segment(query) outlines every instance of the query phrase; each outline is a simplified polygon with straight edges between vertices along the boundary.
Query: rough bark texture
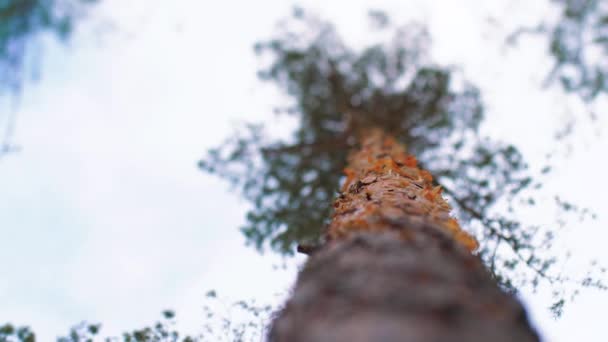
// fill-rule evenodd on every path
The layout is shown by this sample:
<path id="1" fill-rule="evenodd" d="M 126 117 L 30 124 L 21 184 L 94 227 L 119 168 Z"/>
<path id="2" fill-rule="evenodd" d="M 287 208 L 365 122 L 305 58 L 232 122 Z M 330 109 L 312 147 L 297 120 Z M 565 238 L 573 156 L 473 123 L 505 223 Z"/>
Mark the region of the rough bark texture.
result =
<path id="1" fill-rule="evenodd" d="M 363 136 L 361 149 L 350 156 L 342 193 L 335 203 L 334 215 L 325 235 L 326 243 L 308 261 L 298 278 L 292 297 L 274 321 L 269 336 L 270 341 L 291 342 L 308 341 L 538 341 L 538 337 L 529 324 L 525 311 L 518 301 L 500 290 L 479 259 L 472 252 L 477 246 L 477 241 L 461 229 L 456 220 L 449 216 L 450 207 L 440 195 L 441 189 L 433 186 L 430 173 L 417 169 L 415 159 L 405 154 L 405 149 L 391 138 L 376 130 L 370 130 Z"/>
<path id="2" fill-rule="evenodd" d="M 326 233 L 326 238 L 329 242 L 344 238 L 353 233 L 363 231 L 384 231 L 397 229 L 405 240 L 416 237 L 409 236 L 410 232 L 401 228 L 410 224 L 419 224 L 425 222 L 432 222 L 434 226 L 453 238 L 466 248 L 472 251 L 479 245 L 476 240 L 461 228 L 456 220 L 450 216 L 450 206 L 441 195 L 441 186 L 433 187 L 432 176 L 428 171 L 420 170 L 414 157 L 406 154 L 404 147 L 396 142 L 394 138 L 388 136 L 377 130 L 369 130 L 362 139 L 361 149 L 349 155 L 349 163 L 345 171 L 347 177 L 342 187 L 341 194 L 334 204 L 334 215 Z"/>

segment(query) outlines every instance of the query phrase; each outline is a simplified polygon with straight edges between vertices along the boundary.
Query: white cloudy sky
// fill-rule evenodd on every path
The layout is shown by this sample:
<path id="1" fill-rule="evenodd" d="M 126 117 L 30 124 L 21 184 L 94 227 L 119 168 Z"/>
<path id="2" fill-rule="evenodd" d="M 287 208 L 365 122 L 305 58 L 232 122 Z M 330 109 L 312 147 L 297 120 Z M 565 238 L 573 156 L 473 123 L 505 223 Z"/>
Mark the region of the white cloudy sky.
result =
<path id="1" fill-rule="evenodd" d="M 291 1 L 212 1 L 107 0 L 68 48 L 47 44 L 40 83 L 28 84 L 17 109 L 19 120 L 14 140 L 23 150 L 0 161 L 0 261 L 0 321 L 32 325 L 44 342 L 65 331 L 69 326 L 84 319 L 104 322 L 105 332 L 118 332 L 153 322 L 163 308 L 173 308 L 192 326 L 198 322 L 204 293 L 213 287 L 226 297 L 276 300 L 275 293 L 284 293 L 294 279 L 294 267 L 278 271 L 273 268 L 281 260 L 271 255 L 261 256 L 245 246 L 237 228 L 243 221 L 247 204 L 217 179 L 201 173 L 195 165 L 206 149 L 226 138 L 235 123 L 245 120 L 268 120 L 277 95 L 273 89 L 260 84 L 255 78 L 256 60 L 251 48 L 255 40 L 269 36 L 276 21 L 290 12 Z M 499 39 L 515 25 L 547 14 L 542 2 L 508 1 L 481 2 L 473 0 L 449 1 L 382 1 L 374 1 L 374 7 L 388 10 L 396 19 L 412 17 L 427 22 L 434 37 L 434 54 L 441 62 L 462 64 L 466 74 L 483 88 L 488 110 L 487 134 L 517 142 L 531 161 L 558 147 L 564 165 L 549 179 L 548 186 L 601 214 L 596 222 L 580 224 L 565 233 L 561 243 L 583 259 L 594 257 L 608 264 L 604 246 L 607 205 L 599 195 L 607 187 L 605 151 L 608 146 L 606 118 L 594 123 L 580 119 L 568 156 L 551 137 L 568 119 L 568 108 L 576 112 L 577 102 L 554 91 L 541 91 L 539 86 L 548 67 L 540 40 L 525 40 L 525 51 L 504 49 Z M 545 307 L 548 303 L 543 293 L 524 297 L 539 328 L 548 341 L 602 341 L 603 323 L 601 308 L 608 305 L 607 293 L 591 291 L 582 294 L 559 321 L 552 320 Z M 364 17 L 371 1 L 309 1 L 299 2 L 334 21 L 349 42 L 358 43 L 366 33 Z M 116 28 L 99 36 L 91 33 L 107 20 Z M 501 20 L 497 24 L 487 18 L 494 16 Z M 2 102 L 2 114 L 10 108 Z M 575 262 L 567 267 L 580 268 Z"/>

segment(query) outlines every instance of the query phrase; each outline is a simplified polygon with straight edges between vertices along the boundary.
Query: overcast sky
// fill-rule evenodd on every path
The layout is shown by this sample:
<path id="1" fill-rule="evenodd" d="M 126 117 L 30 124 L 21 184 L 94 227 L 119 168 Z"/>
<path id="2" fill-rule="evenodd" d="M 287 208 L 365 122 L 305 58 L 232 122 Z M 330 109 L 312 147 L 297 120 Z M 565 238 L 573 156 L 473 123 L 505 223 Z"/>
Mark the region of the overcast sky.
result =
<path id="1" fill-rule="evenodd" d="M 255 76 L 257 62 L 251 48 L 256 40 L 269 36 L 277 20 L 290 13 L 292 3 L 285 1 L 211 1 L 106 0 L 68 48 L 50 44 L 45 47 L 41 81 L 27 85 L 17 110 L 19 120 L 14 140 L 23 150 L 0 161 L 0 279 L 0 321 L 31 325 L 44 342 L 51 339 L 83 319 L 102 322 L 106 333 L 115 333 L 153 322 L 164 308 L 174 308 L 186 327 L 195 327 L 202 319 L 200 308 L 206 291 L 213 288 L 226 298 L 277 301 L 276 293 L 284 295 L 295 279 L 294 260 L 289 260 L 287 270 L 274 270 L 281 258 L 271 255 L 261 255 L 243 245 L 244 239 L 237 229 L 243 222 L 247 204 L 224 183 L 199 171 L 195 165 L 207 148 L 215 146 L 231 133 L 234 124 L 244 120 L 272 120 L 272 108 L 279 96 L 273 88 L 259 83 Z M 527 39 L 520 50 L 507 50 L 500 39 L 515 25 L 547 14 L 539 2 L 519 1 L 439 1 L 373 1 L 375 8 L 385 9 L 399 21 L 411 17 L 428 23 L 434 40 L 433 53 L 440 62 L 461 64 L 466 75 L 482 87 L 488 118 L 483 132 L 518 144 L 532 163 L 556 148 L 563 164 L 548 180 L 547 187 L 580 204 L 592 207 L 600 216 L 595 222 L 575 223 L 561 241 L 565 248 L 572 248 L 580 260 L 565 266 L 576 270 L 593 256 L 608 266 L 605 248 L 608 205 L 600 196 L 607 187 L 607 121 L 599 110 L 600 121 L 591 123 L 579 109 L 578 103 L 556 91 L 541 91 L 540 85 L 549 65 L 540 40 Z M 602 308 L 608 306 L 607 294 L 589 290 L 568 306 L 562 319 L 554 322 L 545 307 L 550 303 L 546 294 L 527 295 L 525 299 L 541 333 L 550 341 L 602 341 L 606 338 Z M 348 42 L 360 43 L 366 35 L 365 15 L 371 1 L 310 1 L 299 2 L 335 22 Z M 552 136 L 572 116 L 582 119 L 568 145 L 558 146 Z M 530 214 L 540 221 L 548 223 L 555 213 L 542 211 Z M 116 29 L 95 35 L 102 22 L 111 22 Z M 10 108 L 3 101 L 3 114 Z"/>

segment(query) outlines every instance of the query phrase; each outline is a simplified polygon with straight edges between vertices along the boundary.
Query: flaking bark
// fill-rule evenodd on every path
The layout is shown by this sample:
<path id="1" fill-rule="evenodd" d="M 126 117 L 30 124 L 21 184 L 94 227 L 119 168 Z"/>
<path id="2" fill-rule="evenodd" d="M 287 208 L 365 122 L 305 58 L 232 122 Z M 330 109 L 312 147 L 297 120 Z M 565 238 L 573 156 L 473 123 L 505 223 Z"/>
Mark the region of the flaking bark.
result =
<path id="1" fill-rule="evenodd" d="M 335 202 L 332 220 L 325 233 L 325 243 L 309 260 L 299 276 L 291 298 L 272 324 L 269 339 L 276 342 L 353 341 L 539 341 L 536 332 L 531 328 L 524 309 L 516 299 L 502 291 L 473 252 L 478 246 L 477 241 L 462 229 L 454 218 L 450 218 L 450 206 L 441 196 L 441 188 L 433 187 L 431 174 L 417 168 L 415 158 L 405 153 L 405 148 L 379 130 L 368 130 L 362 136 L 360 149 L 350 155 L 346 176 L 340 196 Z"/>

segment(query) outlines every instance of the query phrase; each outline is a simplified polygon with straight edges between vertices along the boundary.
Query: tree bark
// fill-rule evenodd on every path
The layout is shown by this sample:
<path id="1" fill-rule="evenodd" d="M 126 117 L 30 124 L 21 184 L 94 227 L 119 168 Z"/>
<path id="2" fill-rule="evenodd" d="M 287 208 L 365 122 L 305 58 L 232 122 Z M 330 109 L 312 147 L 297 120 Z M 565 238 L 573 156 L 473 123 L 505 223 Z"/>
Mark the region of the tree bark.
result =
<path id="1" fill-rule="evenodd" d="M 403 146 L 381 131 L 372 129 L 364 132 L 361 139 L 361 148 L 350 155 L 344 183 L 339 198 L 334 202 L 335 211 L 326 232 L 324 245 L 312 255 L 299 275 L 292 296 L 272 323 L 268 340 L 276 342 L 357 341 L 539 341 L 538 337 L 528 320 L 524 308 L 514 297 L 502 291 L 473 252 L 478 245 L 476 240 L 460 228 L 458 222 L 450 216 L 450 207 L 441 196 L 441 188 L 433 187 L 431 174 L 417 168 L 415 158 L 406 154 Z"/>

